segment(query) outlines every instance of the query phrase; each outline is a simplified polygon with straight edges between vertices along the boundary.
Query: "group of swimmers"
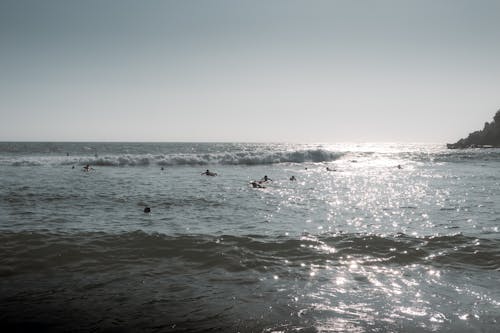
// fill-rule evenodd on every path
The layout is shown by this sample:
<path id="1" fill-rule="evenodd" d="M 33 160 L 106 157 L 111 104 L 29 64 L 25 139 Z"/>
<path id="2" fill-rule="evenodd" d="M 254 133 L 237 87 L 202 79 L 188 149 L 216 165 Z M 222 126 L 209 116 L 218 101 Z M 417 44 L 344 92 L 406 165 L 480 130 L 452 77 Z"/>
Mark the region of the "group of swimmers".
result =
<path id="1" fill-rule="evenodd" d="M 266 175 L 259 181 L 252 181 L 251 184 L 260 184 L 264 182 L 271 181 L 273 181 Z M 201 173 L 201 175 L 212 176 L 217 176 L 217 173 L 213 172 L 211 172 L 208 168 L 206 171 Z M 94 169 L 88 164 L 86 164 L 83 168 L 83 172 L 88 172 L 96 169 Z M 331 169 L 330 167 L 326 167 L 326 171 L 337 171 L 337 169 Z M 296 177 L 292 175 L 289 179 L 291 181 L 296 181 Z M 403 169 L 401 165 L 397 165 L 398 170 L 399 169 Z M 164 167 L 161 167 L 161 170 L 164 171 Z M 73 169 L 76 167 L 74 166 L 71 168 Z M 259 187 L 257 186 L 252 186 L 255 187 Z M 304 169 L 307 170 L 307 168 Z"/>
<path id="2" fill-rule="evenodd" d="M 253 188 L 264 188 L 266 187 L 262 184 L 272 181 L 266 174 L 261 180 L 257 181 L 254 180 L 250 182 Z"/>
<path id="3" fill-rule="evenodd" d="M 250 186 L 251 184 L 253 188 L 265 188 L 264 184 L 270 181 L 272 181 L 266 174 L 262 179 L 258 181 L 254 180 L 250 182 Z M 217 174 L 217 173 L 212 172 L 207 169 L 205 172 L 201 173 L 201 175 L 214 176 L 218 175 Z M 332 171 L 336 173 L 337 169 L 333 169 L 329 167 L 326 167 L 326 171 Z M 289 179 L 291 181 L 297 181 L 296 177 L 292 175 Z M 399 169 L 403 169 L 401 165 L 397 165 L 398 170 Z M 307 167 L 304 169 L 307 170 Z"/>
<path id="4" fill-rule="evenodd" d="M 253 188 L 267 188 L 263 185 L 266 183 L 274 181 L 271 179 L 266 175 L 259 181 L 254 180 L 250 182 Z M 208 169 L 206 171 L 201 173 L 200 175 L 213 176 L 217 176 L 217 173 L 213 172 Z M 89 165 L 90 164 L 86 164 L 83 168 L 82 171 L 87 172 L 94 170 L 96 170 Z M 145 207 L 144 209 L 144 213 L 151 213 L 151 211 L 150 207 Z M 293 175 L 288 179 L 291 181 L 297 181 L 296 177 Z M 336 169 L 332 169 L 328 167 L 326 167 L 327 172 L 328 171 L 337 171 Z M 402 169 L 401 165 L 397 165 L 397 169 Z M 164 168 L 165 167 L 161 167 L 162 172 Z M 73 169 L 76 167 L 74 166 L 71 168 Z M 307 170 L 307 168 L 304 169 Z"/>
<path id="5" fill-rule="evenodd" d="M 264 184 L 269 182 L 274 181 L 266 175 L 259 181 L 255 180 L 251 181 L 250 184 L 254 188 L 265 188 Z M 217 176 L 217 173 L 213 172 L 208 169 L 206 171 L 201 173 L 201 175 L 212 176 Z M 296 181 L 296 177 L 292 175 L 289 179 L 291 181 Z"/>
<path id="6" fill-rule="evenodd" d="M 258 181 L 254 180 L 250 182 L 253 188 L 265 188 L 264 184 L 268 182 L 272 181 L 266 174 L 262 179 Z M 217 176 L 217 173 L 213 172 L 208 169 L 204 172 L 200 174 L 202 175 L 211 176 Z M 293 175 L 290 179 L 291 181 L 295 181 L 296 179 Z"/>

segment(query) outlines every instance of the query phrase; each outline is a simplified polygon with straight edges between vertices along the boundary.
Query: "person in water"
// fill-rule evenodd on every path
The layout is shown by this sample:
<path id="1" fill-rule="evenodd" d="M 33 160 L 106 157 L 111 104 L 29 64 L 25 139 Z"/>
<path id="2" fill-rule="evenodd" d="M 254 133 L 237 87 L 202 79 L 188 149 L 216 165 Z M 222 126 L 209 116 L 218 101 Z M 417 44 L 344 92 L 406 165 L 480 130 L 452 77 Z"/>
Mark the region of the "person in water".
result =
<path id="1" fill-rule="evenodd" d="M 84 166 L 83 169 L 84 172 L 88 172 L 92 170 L 95 170 L 88 164 Z"/>
<path id="2" fill-rule="evenodd" d="M 151 211 L 150 207 L 145 207 L 144 209 L 144 213 L 151 213 Z"/>
<path id="3" fill-rule="evenodd" d="M 271 181 L 273 180 L 267 177 L 269 176 L 265 175 L 262 179 L 261 182 L 264 182 Z"/>
<path id="4" fill-rule="evenodd" d="M 260 184 L 260 183 L 256 181 L 253 181 L 249 184 L 251 184 L 253 188 L 264 188 L 266 187 Z"/>
<path id="5" fill-rule="evenodd" d="M 295 175 L 294 177 L 293 174 L 290 178 L 290 181 L 296 181 Z"/>
<path id="6" fill-rule="evenodd" d="M 400 165 L 397 166 L 398 169 L 402 169 L 402 166 Z"/>
<path id="7" fill-rule="evenodd" d="M 328 167 L 326 167 L 326 170 L 329 171 L 336 171 L 336 169 L 332 169 Z"/>
<path id="8" fill-rule="evenodd" d="M 218 175 L 217 174 L 217 173 L 212 172 L 207 169 L 205 172 L 201 173 L 201 175 L 214 176 Z"/>

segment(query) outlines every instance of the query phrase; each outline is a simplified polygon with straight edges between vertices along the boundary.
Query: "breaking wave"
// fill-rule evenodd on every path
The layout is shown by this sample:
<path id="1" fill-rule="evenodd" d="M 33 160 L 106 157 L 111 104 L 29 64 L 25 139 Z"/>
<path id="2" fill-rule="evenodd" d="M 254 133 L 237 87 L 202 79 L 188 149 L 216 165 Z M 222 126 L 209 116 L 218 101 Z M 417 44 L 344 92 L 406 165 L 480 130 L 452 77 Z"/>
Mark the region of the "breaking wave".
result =
<path id="1" fill-rule="evenodd" d="M 118 155 L 69 157 L 62 159 L 59 157 L 51 160 L 47 158 L 36 160 L 17 160 L 9 162 L 11 166 L 33 166 L 51 164 L 74 165 L 74 164 L 83 165 L 88 164 L 96 166 L 109 166 L 113 167 L 158 165 L 159 166 L 186 166 L 218 165 L 263 165 L 283 163 L 329 162 L 334 161 L 345 155 L 340 152 L 335 152 L 319 149 L 312 150 L 280 151 L 261 152 L 263 151 L 245 151 L 221 153 L 179 154 L 162 154 L 154 155 L 150 154 L 132 155 Z"/>

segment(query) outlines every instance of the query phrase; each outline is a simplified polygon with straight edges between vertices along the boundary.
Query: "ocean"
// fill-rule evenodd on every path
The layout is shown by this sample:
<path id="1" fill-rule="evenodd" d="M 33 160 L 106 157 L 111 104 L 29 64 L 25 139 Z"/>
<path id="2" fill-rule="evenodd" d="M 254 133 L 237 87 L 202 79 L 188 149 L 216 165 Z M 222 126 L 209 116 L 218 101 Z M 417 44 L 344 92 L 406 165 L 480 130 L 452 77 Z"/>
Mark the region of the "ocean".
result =
<path id="1" fill-rule="evenodd" d="M 423 144 L 108 143 L 5 143 L 0 143 L 0 328 L 4 332 L 304 332 L 500 332 L 500 149 L 447 150 L 443 145 Z M 271 179 L 255 189 L 250 183 L 266 176 Z M 208 169 L 218 176 L 202 175 Z M 87 163 L 93 169 L 82 171 Z"/>

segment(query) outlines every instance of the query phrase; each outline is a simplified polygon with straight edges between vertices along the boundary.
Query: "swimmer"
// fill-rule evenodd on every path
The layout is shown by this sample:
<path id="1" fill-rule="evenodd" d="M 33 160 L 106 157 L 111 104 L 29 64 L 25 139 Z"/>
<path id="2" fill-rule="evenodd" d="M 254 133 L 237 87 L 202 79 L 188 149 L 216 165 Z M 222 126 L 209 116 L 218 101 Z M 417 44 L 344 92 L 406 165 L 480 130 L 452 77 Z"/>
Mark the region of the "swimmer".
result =
<path id="1" fill-rule="evenodd" d="M 205 172 L 201 173 L 201 175 L 213 176 L 217 176 L 217 173 L 212 172 L 207 169 Z"/>
<path id="2" fill-rule="evenodd" d="M 328 167 L 326 167 L 326 170 L 329 171 L 336 171 L 336 169 L 331 169 Z"/>
<path id="3" fill-rule="evenodd" d="M 402 166 L 398 164 L 397 168 L 400 169 L 402 169 Z"/>
<path id="4" fill-rule="evenodd" d="M 296 181 L 296 180 L 295 176 L 292 175 L 289 180 L 292 181 Z"/>
<path id="5" fill-rule="evenodd" d="M 272 179 L 268 178 L 268 177 L 266 174 L 261 180 L 261 182 L 274 181 Z"/>
<path id="6" fill-rule="evenodd" d="M 164 167 L 161 167 L 161 171 L 164 171 Z"/>
<path id="7" fill-rule="evenodd" d="M 151 211 L 150 207 L 145 207 L 144 209 L 144 213 L 150 213 Z"/>

